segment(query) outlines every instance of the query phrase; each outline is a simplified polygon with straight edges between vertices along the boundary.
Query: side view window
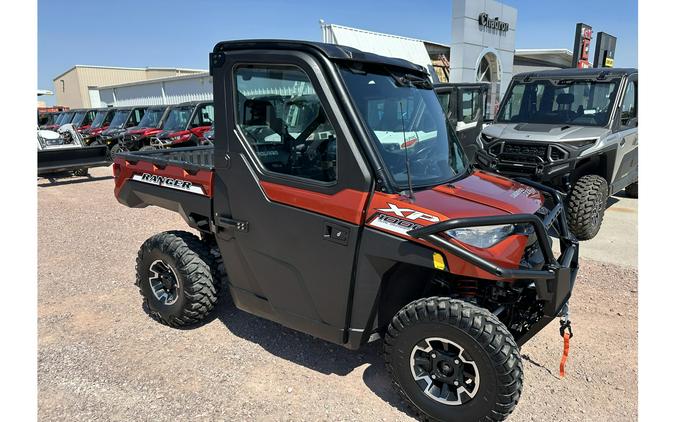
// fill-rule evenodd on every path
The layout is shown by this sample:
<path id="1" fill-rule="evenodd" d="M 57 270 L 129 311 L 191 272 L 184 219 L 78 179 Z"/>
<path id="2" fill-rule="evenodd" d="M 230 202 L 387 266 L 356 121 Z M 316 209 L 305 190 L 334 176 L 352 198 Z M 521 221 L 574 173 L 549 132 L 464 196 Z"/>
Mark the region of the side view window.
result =
<path id="1" fill-rule="evenodd" d="M 141 119 L 144 113 L 144 109 L 137 109 L 133 111 L 131 116 L 127 125 L 130 126 L 137 126 Z"/>
<path id="2" fill-rule="evenodd" d="M 201 106 L 199 110 L 196 112 L 190 127 L 195 127 L 210 126 L 213 124 L 214 116 L 214 108 L 212 104 L 206 104 L 208 105 Z"/>
<path id="3" fill-rule="evenodd" d="M 237 103 L 236 122 L 254 152 L 265 169 L 275 172 L 323 182 L 330 182 L 336 180 L 337 144 L 335 130 L 331 124 L 308 76 L 300 69 L 294 66 L 258 65 L 239 66 L 235 71 Z"/>
<path id="4" fill-rule="evenodd" d="M 468 123 L 472 122 L 476 120 L 483 107 L 480 91 L 476 90 L 464 90 L 461 94 L 461 119 L 464 123 Z"/>
<path id="5" fill-rule="evenodd" d="M 622 126 L 628 126 L 633 125 L 637 116 L 637 95 L 636 82 L 631 82 L 628 86 L 625 93 L 623 102 L 621 110 L 621 122 Z"/>

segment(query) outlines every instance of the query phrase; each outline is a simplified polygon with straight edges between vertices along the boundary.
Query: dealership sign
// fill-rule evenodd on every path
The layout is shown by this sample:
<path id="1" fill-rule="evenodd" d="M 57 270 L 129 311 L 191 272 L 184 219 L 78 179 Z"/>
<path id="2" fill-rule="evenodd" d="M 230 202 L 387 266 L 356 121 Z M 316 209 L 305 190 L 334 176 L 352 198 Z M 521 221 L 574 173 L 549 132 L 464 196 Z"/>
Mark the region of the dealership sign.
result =
<path id="1" fill-rule="evenodd" d="M 487 13 L 484 12 L 479 14 L 478 18 L 478 22 L 480 26 L 482 26 L 486 28 L 493 29 L 500 31 L 505 32 L 509 30 L 509 24 L 505 22 L 500 21 L 498 17 L 491 19 Z"/>

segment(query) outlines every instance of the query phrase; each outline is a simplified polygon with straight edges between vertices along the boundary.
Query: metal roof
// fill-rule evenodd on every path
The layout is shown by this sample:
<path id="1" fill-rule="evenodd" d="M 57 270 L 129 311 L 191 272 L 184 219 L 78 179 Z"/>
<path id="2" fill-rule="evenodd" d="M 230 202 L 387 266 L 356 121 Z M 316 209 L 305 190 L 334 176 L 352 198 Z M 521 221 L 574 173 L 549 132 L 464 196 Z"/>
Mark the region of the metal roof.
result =
<path id="1" fill-rule="evenodd" d="M 159 83 L 163 82 L 176 80 L 197 78 L 210 77 L 208 71 L 201 71 L 193 73 L 192 74 L 162 77 L 147 79 L 131 82 L 98 86 L 97 89 L 101 90 L 105 89 L 118 88 L 130 86 L 140 85 L 144 85 L 152 83 Z"/>
<path id="2" fill-rule="evenodd" d="M 145 71 L 160 71 L 167 70 L 181 72 L 188 72 L 192 73 L 205 72 L 205 70 L 199 69 L 182 68 L 162 67 L 146 67 L 142 68 L 138 67 L 121 67 L 111 66 L 89 65 L 82 65 L 78 64 L 70 68 L 53 78 L 52 80 L 55 81 L 67 73 L 77 68 L 88 68 L 101 69 L 122 70 Z"/>

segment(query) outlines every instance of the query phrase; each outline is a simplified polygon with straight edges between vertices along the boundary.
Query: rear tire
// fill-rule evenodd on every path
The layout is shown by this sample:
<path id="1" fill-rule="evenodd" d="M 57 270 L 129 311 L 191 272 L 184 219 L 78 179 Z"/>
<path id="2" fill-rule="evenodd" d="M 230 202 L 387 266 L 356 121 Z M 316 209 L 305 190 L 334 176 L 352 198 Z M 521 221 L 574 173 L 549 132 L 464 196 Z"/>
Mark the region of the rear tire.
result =
<path id="1" fill-rule="evenodd" d="M 170 231 L 157 234 L 145 241 L 139 251 L 136 263 L 136 284 L 139 289 L 150 316 L 163 324 L 174 327 L 184 327 L 193 325 L 204 319 L 215 306 L 217 299 L 217 291 L 211 271 L 217 267 L 206 245 L 194 234 L 182 231 Z"/>
<path id="2" fill-rule="evenodd" d="M 86 176 L 90 173 L 89 172 L 87 168 L 80 168 L 82 169 L 77 169 L 73 171 L 73 175 L 76 176 Z"/>
<path id="3" fill-rule="evenodd" d="M 517 344 L 505 326 L 491 313 L 487 310 L 459 300 L 441 297 L 431 297 L 413 301 L 398 312 L 391 321 L 385 339 L 385 363 L 392 380 L 393 387 L 423 420 L 442 421 L 500 421 L 505 419 L 515 407 L 521 395 L 523 383 L 522 361 Z"/>
<path id="4" fill-rule="evenodd" d="M 636 182 L 631 184 L 625 188 L 625 193 L 627 197 L 632 198 L 638 198 L 638 182 Z"/>
<path id="5" fill-rule="evenodd" d="M 567 199 L 567 212 L 569 228 L 576 237 L 580 240 L 588 240 L 594 238 L 599 231 L 603 220 L 608 196 L 608 186 L 606 180 L 600 176 L 596 175 L 588 175 L 580 178 L 574 185 Z"/>

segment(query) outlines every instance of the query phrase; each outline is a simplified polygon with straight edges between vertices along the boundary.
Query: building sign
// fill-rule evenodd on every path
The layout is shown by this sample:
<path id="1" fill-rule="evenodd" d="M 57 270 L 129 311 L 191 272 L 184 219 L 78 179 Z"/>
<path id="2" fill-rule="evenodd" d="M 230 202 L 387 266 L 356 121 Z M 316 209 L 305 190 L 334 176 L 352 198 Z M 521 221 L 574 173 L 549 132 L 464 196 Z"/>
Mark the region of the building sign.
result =
<path id="1" fill-rule="evenodd" d="M 577 23 L 576 29 L 573 58 L 573 67 L 582 68 L 586 68 L 590 67 L 589 57 L 592 34 L 592 27 L 583 23 Z"/>
<path id="2" fill-rule="evenodd" d="M 505 22 L 500 21 L 498 17 L 491 19 L 487 13 L 484 12 L 479 14 L 478 21 L 479 25 L 486 28 L 493 29 L 503 32 L 509 31 L 509 24 Z"/>
<path id="3" fill-rule="evenodd" d="M 597 35 L 593 65 L 595 67 L 614 67 L 614 54 L 616 46 L 616 37 L 600 31 Z"/>

